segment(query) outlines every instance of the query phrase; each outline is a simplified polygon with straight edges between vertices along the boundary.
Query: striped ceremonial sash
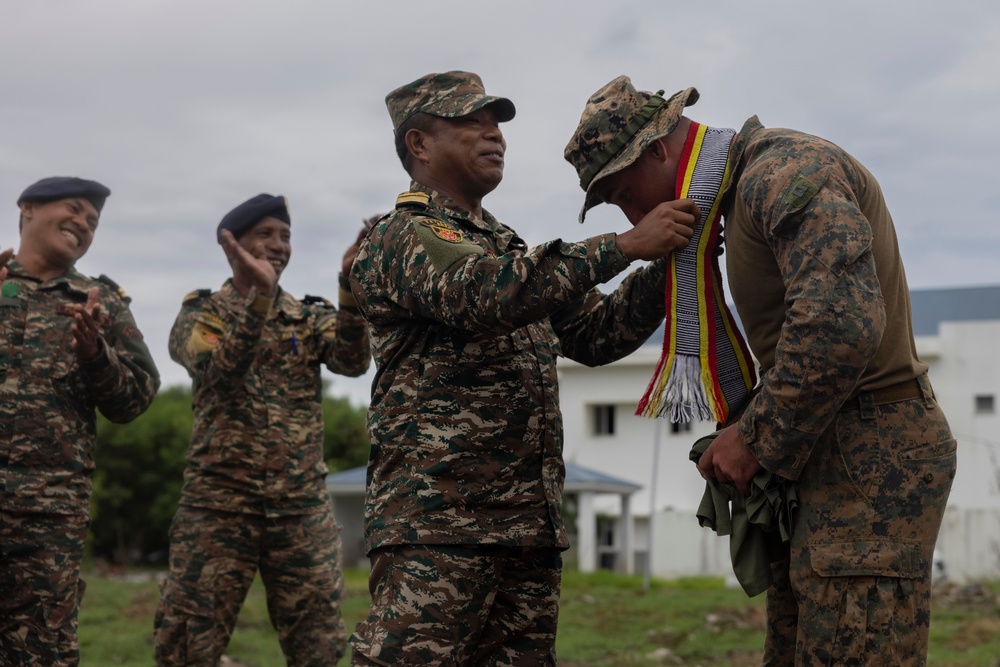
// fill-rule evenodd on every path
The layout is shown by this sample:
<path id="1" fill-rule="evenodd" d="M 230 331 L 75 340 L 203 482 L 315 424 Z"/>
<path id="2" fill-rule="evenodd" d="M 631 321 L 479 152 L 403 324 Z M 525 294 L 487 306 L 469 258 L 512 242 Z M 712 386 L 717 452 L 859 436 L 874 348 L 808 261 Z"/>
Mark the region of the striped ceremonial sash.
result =
<path id="1" fill-rule="evenodd" d="M 756 380 L 754 365 L 745 342 L 725 301 L 716 251 L 721 238 L 721 196 L 730 178 L 728 152 L 735 130 L 713 128 L 692 122 L 678 167 L 677 198 L 691 198 L 699 207 L 703 216 L 687 246 L 669 255 L 666 279 L 666 316 L 663 349 L 654 375 L 637 407 L 636 414 L 652 418 L 668 416 L 672 422 L 688 422 L 694 416 L 701 420 L 725 422 L 728 415 L 745 401 Z"/>

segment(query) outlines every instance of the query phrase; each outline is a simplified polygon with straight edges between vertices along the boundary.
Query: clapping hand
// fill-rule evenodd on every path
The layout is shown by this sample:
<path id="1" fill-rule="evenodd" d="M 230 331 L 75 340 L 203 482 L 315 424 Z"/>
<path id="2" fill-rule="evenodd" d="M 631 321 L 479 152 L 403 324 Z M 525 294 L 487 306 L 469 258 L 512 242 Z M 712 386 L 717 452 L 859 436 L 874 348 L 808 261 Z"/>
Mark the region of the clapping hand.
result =
<path id="1" fill-rule="evenodd" d="M 74 321 L 71 328 L 73 337 L 72 346 L 80 362 L 86 362 L 95 359 L 101 351 L 100 332 L 100 325 L 102 318 L 102 310 L 98 299 L 99 287 L 92 287 L 88 292 L 86 305 L 78 304 L 74 305 Z"/>
<path id="2" fill-rule="evenodd" d="M 240 292 L 248 292 L 251 287 L 255 288 L 258 294 L 266 296 L 273 296 L 276 292 L 278 279 L 278 275 L 274 267 L 267 259 L 264 245 L 261 241 L 253 246 L 252 251 L 247 251 L 235 238 L 229 230 L 221 230 L 221 244 L 232 269 L 234 283 Z"/>

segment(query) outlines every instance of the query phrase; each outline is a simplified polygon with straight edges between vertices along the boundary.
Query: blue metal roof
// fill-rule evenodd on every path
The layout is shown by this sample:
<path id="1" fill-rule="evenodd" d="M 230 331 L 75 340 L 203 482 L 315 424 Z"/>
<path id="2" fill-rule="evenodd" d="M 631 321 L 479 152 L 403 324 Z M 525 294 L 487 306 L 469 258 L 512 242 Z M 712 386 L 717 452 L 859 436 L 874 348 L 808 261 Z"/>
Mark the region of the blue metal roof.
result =
<path id="1" fill-rule="evenodd" d="M 913 320 L 914 334 L 918 336 L 930 336 L 937 335 L 940 322 L 953 322 L 993 320 L 1000 319 L 1000 286 L 981 286 L 977 287 L 948 288 L 911 290 L 910 294 Z"/>
<path id="2" fill-rule="evenodd" d="M 916 289 L 910 291 L 914 336 L 934 336 L 938 334 L 938 328 L 941 322 L 952 322 L 1000 320 L 1000 285 L 968 287 L 948 288 Z M 657 330 L 643 345 L 663 346 L 664 325 L 661 324 Z M 734 307 L 730 303 L 730 308 L 742 333 L 743 329 Z"/>
<path id="3" fill-rule="evenodd" d="M 607 474 L 567 462 L 565 465 L 566 469 L 565 492 L 589 491 L 613 493 L 630 493 L 640 490 L 641 486 L 627 480 L 620 479 Z M 326 478 L 326 485 L 332 492 L 347 493 L 363 493 L 366 481 L 366 467 L 358 467 L 348 470 L 329 474 Z"/>

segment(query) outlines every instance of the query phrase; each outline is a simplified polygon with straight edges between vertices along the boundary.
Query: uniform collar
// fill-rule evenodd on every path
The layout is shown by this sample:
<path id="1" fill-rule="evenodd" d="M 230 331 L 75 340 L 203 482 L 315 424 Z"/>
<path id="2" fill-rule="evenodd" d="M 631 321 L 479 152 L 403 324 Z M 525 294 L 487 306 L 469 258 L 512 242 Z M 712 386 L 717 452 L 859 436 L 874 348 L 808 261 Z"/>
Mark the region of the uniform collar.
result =
<path id="1" fill-rule="evenodd" d="M 723 215 L 727 215 L 730 208 L 732 195 L 740 179 L 740 175 L 744 166 L 744 153 L 748 144 L 756 134 L 764 129 L 757 116 L 755 115 L 745 121 L 742 127 L 732 141 L 729 152 L 729 159 L 731 166 L 732 176 L 722 196 Z"/>
<path id="2" fill-rule="evenodd" d="M 38 278 L 26 272 L 23 267 L 14 257 L 7 262 L 8 275 L 37 283 L 39 288 L 54 289 L 64 285 L 68 290 L 86 294 L 92 285 L 93 281 L 82 274 L 72 267 L 63 274 L 44 282 Z"/>
<path id="3" fill-rule="evenodd" d="M 516 236 L 512 230 L 498 221 L 490 212 L 483 208 L 483 217 L 479 218 L 463 208 L 450 197 L 416 181 L 411 181 L 410 190 L 426 193 L 431 199 L 430 206 L 439 210 L 441 214 L 451 219 L 473 227 L 494 237 L 497 241 L 498 247 L 503 251 L 510 247 Z M 524 244 L 518 238 L 517 244 Z"/>

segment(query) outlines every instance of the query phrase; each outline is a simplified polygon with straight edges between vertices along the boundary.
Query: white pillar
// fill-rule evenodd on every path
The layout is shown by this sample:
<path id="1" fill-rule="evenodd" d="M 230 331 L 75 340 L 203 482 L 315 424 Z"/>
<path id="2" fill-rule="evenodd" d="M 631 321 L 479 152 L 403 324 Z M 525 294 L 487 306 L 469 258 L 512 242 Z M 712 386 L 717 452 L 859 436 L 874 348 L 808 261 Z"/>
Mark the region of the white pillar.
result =
<path id="1" fill-rule="evenodd" d="M 596 517 L 594 509 L 594 493 L 586 491 L 578 493 L 577 534 L 577 552 L 578 568 L 580 572 L 594 572 L 597 568 L 597 558 Z"/>
<path id="2" fill-rule="evenodd" d="M 634 521 L 632 516 L 630 504 L 631 498 L 630 494 L 622 493 L 622 511 L 621 515 L 622 529 L 622 540 L 621 555 L 624 562 L 624 573 L 630 575 L 634 573 L 634 564 L 635 538 Z"/>

